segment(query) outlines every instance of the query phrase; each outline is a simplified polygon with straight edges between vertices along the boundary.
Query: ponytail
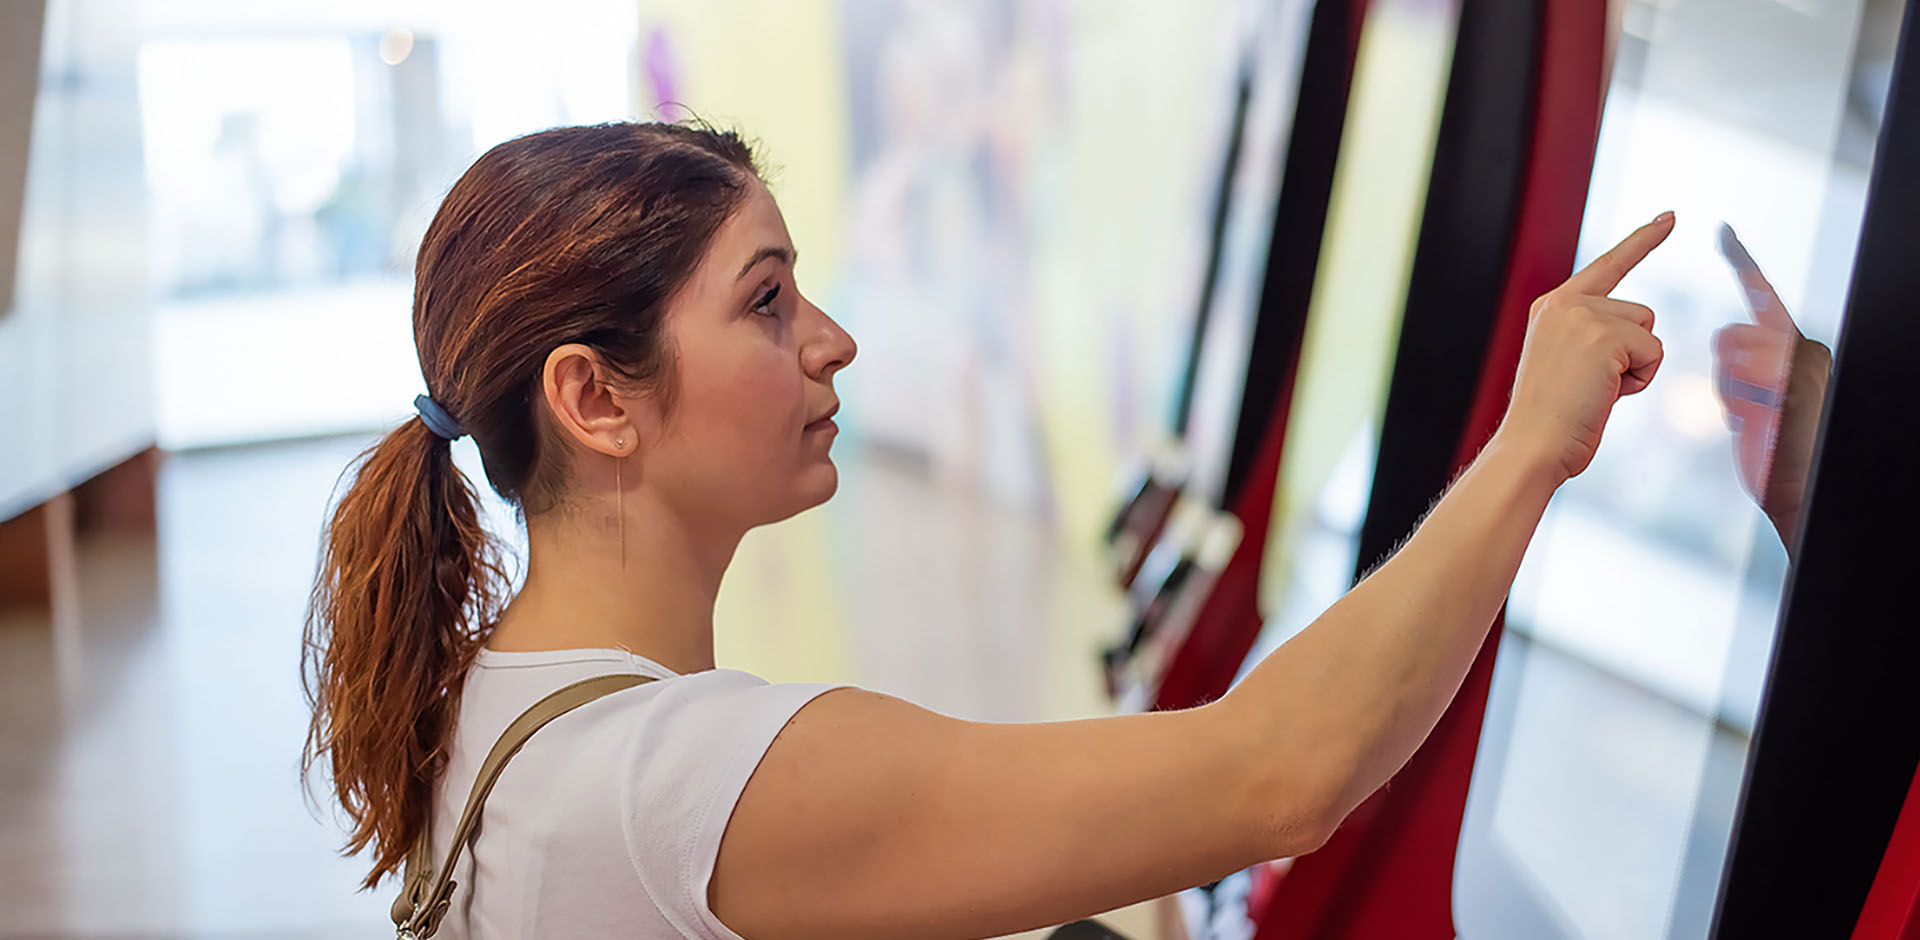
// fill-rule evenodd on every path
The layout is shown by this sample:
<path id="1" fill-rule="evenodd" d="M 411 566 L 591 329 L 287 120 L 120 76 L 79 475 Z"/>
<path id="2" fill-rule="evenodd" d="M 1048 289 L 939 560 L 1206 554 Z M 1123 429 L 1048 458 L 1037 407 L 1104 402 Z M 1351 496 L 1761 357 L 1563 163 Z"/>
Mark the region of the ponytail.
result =
<path id="1" fill-rule="evenodd" d="M 354 855 L 371 845 L 373 867 L 362 886 L 369 888 L 397 869 L 429 819 L 435 785 L 444 766 L 464 676 L 491 629 L 506 584 L 497 546 L 480 524 L 474 492 L 452 461 L 450 446 L 415 417 L 395 430 L 364 454 L 323 535 L 319 569 L 308 609 L 302 671 L 312 715 L 303 761 L 303 780 L 322 757 L 328 762 L 333 791 L 353 825 L 345 851 Z"/>
<path id="2" fill-rule="evenodd" d="M 561 344 L 587 342 L 620 374 L 671 399 L 673 354 L 663 326 L 667 303 L 693 275 L 714 237 L 759 178 L 750 148 L 735 134 L 700 125 L 615 123 L 544 131 L 499 144 L 476 161 L 449 190 L 422 239 L 415 269 L 413 325 L 422 374 L 434 395 L 416 404 L 439 430 L 411 418 L 362 456 L 327 528 L 307 619 L 302 671 L 313 713 L 303 756 L 303 780 L 322 762 L 352 827 L 345 852 L 373 851 L 365 888 L 397 870 L 430 817 L 436 787 L 445 766 L 465 676 L 500 612 L 508 587 L 497 546 L 480 525 L 474 492 L 453 465 L 446 437 L 471 434 L 493 490 L 528 516 L 551 510 L 570 484 L 539 419 L 538 380 L 545 358 Z"/>

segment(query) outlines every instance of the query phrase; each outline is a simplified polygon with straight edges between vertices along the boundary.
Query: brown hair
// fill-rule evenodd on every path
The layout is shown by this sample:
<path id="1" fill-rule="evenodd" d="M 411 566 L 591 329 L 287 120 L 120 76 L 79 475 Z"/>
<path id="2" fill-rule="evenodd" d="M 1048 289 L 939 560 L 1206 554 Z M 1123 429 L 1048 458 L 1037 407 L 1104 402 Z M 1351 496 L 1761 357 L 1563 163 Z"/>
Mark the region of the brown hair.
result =
<path id="1" fill-rule="evenodd" d="M 492 488 L 527 514 L 543 513 L 560 499 L 567 481 L 537 393 L 546 356 L 561 344 L 585 343 L 622 377 L 671 401 L 673 353 L 661 327 L 666 303 L 692 275 L 715 235 L 759 176 L 751 150 L 736 134 L 692 124 L 617 123 L 549 130 L 502 143 L 481 156 L 451 188 L 424 236 L 416 263 L 413 323 L 420 363 L 431 398 L 475 438 Z M 327 526 L 307 617 L 303 675 L 312 712 L 302 775 L 324 757 L 336 797 L 354 826 L 344 851 L 374 850 L 367 888 L 397 869 L 429 818 L 466 671 L 489 634 L 509 589 L 498 547 L 480 523 L 474 491 L 453 463 L 449 444 L 414 417 L 362 454 Z"/>

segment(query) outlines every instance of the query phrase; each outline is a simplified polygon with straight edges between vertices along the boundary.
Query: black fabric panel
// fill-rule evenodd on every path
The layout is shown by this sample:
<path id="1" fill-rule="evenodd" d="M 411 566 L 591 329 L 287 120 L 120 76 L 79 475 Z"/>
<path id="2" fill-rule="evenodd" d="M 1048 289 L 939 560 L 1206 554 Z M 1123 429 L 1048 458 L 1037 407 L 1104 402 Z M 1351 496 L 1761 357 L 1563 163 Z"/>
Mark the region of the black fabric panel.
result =
<path id="1" fill-rule="evenodd" d="M 1318 0 L 1312 16 L 1295 109 L 1293 128 L 1285 157 L 1255 326 L 1249 347 L 1249 365 L 1223 490 L 1221 508 L 1235 506 L 1271 421 L 1285 419 L 1278 413 L 1284 378 L 1294 370 L 1307 316 L 1345 120 L 1364 0 Z"/>
<path id="2" fill-rule="evenodd" d="M 1256 61 L 1255 55 L 1243 56 L 1238 76 L 1235 101 L 1230 120 L 1230 133 L 1211 217 L 1207 255 L 1188 352 L 1175 406 L 1174 435 L 1184 438 L 1189 426 L 1198 370 L 1210 320 L 1224 245 L 1225 232 L 1243 145 Z"/>
<path id="3" fill-rule="evenodd" d="M 1539 65 L 1542 0 L 1466 0 L 1461 9 L 1458 36 L 1383 422 L 1370 502 L 1360 533 L 1357 578 L 1383 559 L 1413 528 L 1446 486 L 1475 395 L 1505 286 L 1531 149 Z"/>

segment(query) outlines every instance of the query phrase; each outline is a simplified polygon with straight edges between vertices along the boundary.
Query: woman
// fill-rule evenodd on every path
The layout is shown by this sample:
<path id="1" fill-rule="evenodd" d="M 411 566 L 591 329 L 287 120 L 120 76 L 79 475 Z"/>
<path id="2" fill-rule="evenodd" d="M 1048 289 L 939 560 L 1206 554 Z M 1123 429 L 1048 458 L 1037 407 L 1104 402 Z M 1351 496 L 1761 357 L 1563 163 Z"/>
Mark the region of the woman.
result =
<path id="1" fill-rule="evenodd" d="M 394 871 L 429 822 L 440 858 L 481 759 L 513 716 L 554 689 L 596 673 L 640 673 L 658 680 L 595 701 L 540 731 L 499 781 L 442 931 L 449 937 L 981 937 L 1053 924 L 1208 881 L 1259 860 L 1308 852 L 1411 755 L 1446 706 L 1482 641 L 1550 495 L 1591 460 L 1613 401 L 1645 387 L 1662 359 L 1650 309 L 1604 296 L 1672 227 L 1667 213 L 1536 304 L 1510 410 L 1492 441 L 1400 552 L 1215 704 L 1184 711 L 1021 726 L 964 722 L 859 689 L 774 684 L 713 667 L 712 608 L 725 569 L 744 532 L 819 504 L 835 492 L 833 377 L 855 358 L 855 342 L 795 287 L 795 247 L 747 149 L 734 134 L 658 123 L 550 130 L 494 147 L 454 185 L 425 236 L 416 265 L 415 337 L 431 400 L 367 454 L 332 517 L 310 617 L 309 664 L 315 707 L 308 756 L 328 761 L 336 794 L 355 826 L 348 851 L 373 850 L 368 886 Z M 474 436 L 491 485 L 523 510 L 530 548 L 526 581 L 510 600 L 469 489 L 449 458 L 448 438 Z"/>

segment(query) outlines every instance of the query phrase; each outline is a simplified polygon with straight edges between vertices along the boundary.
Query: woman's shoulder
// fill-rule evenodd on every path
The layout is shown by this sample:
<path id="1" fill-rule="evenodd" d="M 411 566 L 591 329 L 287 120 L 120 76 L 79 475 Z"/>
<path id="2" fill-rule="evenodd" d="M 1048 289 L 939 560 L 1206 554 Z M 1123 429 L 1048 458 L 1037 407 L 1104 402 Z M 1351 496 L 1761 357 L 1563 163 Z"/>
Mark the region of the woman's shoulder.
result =
<path id="1" fill-rule="evenodd" d="M 602 674 L 639 674 L 653 679 L 588 703 L 542 727 L 527 742 L 500 783 L 503 790 L 540 780 L 536 790 L 565 801 L 620 804 L 627 819 L 661 814 L 668 819 L 713 811 L 712 799 L 735 799 L 780 731 L 803 706 L 835 685 L 822 683 L 773 683 L 748 672 L 718 669 L 679 675 L 652 661 L 620 650 L 568 650 L 531 653 L 483 651 L 465 685 L 442 795 L 464 794 L 501 734 L 527 708 L 560 687 Z"/>
<path id="2" fill-rule="evenodd" d="M 462 720 L 483 720 L 493 736 L 527 706 L 562 685 L 598 674 L 631 673 L 651 676 L 656 680 L 604 696 L 540 730 L 517 759 L 543 768 L 525 779 L 509 798 L 537 802 L 543 842 L 576 846 L 607 843 L 595 858 L 625 857 L 646 894 L 682 934 L 707 937 L 732 937 L 707 906 L 707 891 L 726 824 L 748 782 L 778 734 L 803 706 L 836 685 L 825 683 L 773 683 L 751 673 L 719 669 L 681 675 L 622 651 L 484 655 L 467 687 L 477 697 L 462 703 Z M 461 729 L 465 753 L 456 755 L 456 763 L 466 764 L 492 743 L 480 727 Z"/>
<path id="3" fill-rule="evenodd" d="M 810 699 L 837 686 L 829 683 L 774 683 L 749 672 L 721 668 L 680 675 L 647 658 L 619 649 L 588 649 L 527 652 L 506 652 L 482 649 L 464 689 L 460 720 L 464 737 L 497 735 L 527 708 L 560 687 L 597 675 L 632 674 L 648 677 L 649 681 L 590 702 L 543 731 L 535 738 L 586 735 L 617 738 L 691 737 L 697 744 L 705 734 L 707 745 L 775 720 L 782 725 Z M 568 730 L 557 735 L 548 732 L 563 727 Z"/>

